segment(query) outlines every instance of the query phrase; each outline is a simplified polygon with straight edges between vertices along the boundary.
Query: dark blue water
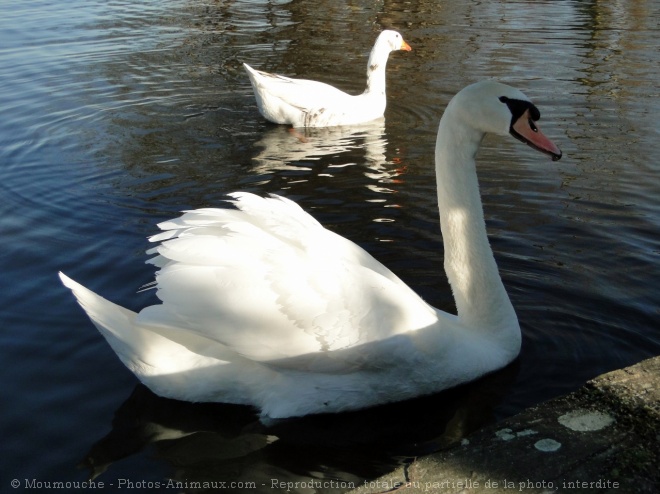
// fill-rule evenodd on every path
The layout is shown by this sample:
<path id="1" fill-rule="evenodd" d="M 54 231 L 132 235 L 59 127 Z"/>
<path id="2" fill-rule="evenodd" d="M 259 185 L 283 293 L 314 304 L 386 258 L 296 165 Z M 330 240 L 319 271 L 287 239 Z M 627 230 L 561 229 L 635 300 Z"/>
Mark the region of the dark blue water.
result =
<path id="1" fill-rule="evenodd" d="M 0 249 L 1 327 L 0 492 L 11 490 L 10 481 L 84 481 L 91 472 L 112 489 L 150 481 L 144 491 L 173 491 L 154 485 L 167 479 L 238 482 L 257 491 L 278 492 L 272 481 L 328 481 L 312 490 L 331 493 L 388 471 L 396 463 L 455 443 L 475 428 L 581 386 L 590 377 L 660 354 L 659 316 L 660 190 L 659 64 L 657 48 L 659 6 L 654 1 L 607 5 L 600 2 L 434 2 L 99 1 L 52 2 L 30 0 L 3 2 L 0 23 Z M 194 405 L 159 399 L 138 385 L 57 279 L 59 269 L 106 297 L 136 311 L 154 301 L 152 292 L 135 293 L 154 275 L 143 254 L 157 223 L 186 209 L 219 205 L 230 191 L 276 192 L 293 198 L 325 225 L 368 249 L 436 307 L 454 310 L 442 267 L 442 249 L 435 202 L 433 151 L 437 124 L 448 99 L 465 84 L 493 76 L 525 91 L 542 110 L 542 128 L 566 153 L 561 162 L 551 162 L 516 142 L 487 138 L 479 157 L 482 194 L 491 242 L 525 336 L 520 359 L 502 372 L 451 392 L 359 413 L 299 420 L 263 427 L 248 409 L 221 405 Z M 382 28 L 399 29 L 414 51 L 392 55 L 388 67 L 389 105 L 384 122 L 341 133 L 331 130 L 310 132 L 305 142 L 260 118 L 240 62 L 294 76 L 320 79 L 352 92 L 362 91 L 367 53 Z"/>

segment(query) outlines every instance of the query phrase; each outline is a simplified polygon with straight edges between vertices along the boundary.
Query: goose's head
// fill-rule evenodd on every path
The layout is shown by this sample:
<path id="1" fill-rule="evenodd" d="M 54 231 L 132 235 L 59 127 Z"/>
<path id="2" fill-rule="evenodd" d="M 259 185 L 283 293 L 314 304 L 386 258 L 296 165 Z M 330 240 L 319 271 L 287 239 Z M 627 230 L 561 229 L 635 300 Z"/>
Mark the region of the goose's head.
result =
<path id="1" fill-rule="evenodd" d="M 540 131 L 537 122 L 540 118 L 540 113 L 537 107 L 520 91 L 507 85 L 488 80 L 476 83 L 466 87 L 456 95 L 450 104 L 459 114 L 461 118 L 479 131 L 501 135 L 509 134 L 533 148 L 548 155 L 555 161 L 561 159 L 562 151 Z"/>
<path id="2" fill-rule="evenodd" d="M 401 34 L 396 31 L 392 30 L 385 30 L 381 32 L 376 41 L 375 46 L 385 46 L 391 51 L 403 50 L 406 51 L 411 51 L 412 49 L 408 43 L 404 40 Z"/>

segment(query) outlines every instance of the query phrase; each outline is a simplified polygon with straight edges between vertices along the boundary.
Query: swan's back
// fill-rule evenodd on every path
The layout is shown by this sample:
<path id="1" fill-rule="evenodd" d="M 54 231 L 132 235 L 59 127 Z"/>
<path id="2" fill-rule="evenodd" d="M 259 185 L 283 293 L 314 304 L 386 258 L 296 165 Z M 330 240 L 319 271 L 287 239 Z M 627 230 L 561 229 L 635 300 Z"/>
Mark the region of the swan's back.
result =
<path id="1" fill-rule="evenodd" d="M 138 324 L 172 325 L 190 330 L 212 339 L 251 360 L 265 362 L 332 351 L 385 338 L 431 324 L 436 312 L 385 267 L 357 245 L 327 230 L 296 204 L 281 197 L 262 198 L 251 194 L 233 194 L 235 209 L 205 209 L 189 212 L 178 219 L 160 224 L 164 232 L 150 239 L 162 243 L 153 250 L 159 254 L 152 261 L 161 268 L 157 275 L 157 294 L 164 304 L 145 308 L 138 317 Z"/>

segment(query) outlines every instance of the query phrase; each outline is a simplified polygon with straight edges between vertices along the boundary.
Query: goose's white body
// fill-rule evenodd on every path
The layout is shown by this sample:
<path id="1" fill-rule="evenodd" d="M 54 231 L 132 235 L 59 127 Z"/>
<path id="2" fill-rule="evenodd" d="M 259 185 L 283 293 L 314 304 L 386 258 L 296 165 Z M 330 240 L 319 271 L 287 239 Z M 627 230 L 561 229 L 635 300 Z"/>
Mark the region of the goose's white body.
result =
<path id="1" fill-rule="evenodd" d="M 215 401 L 253 405 L 266 417 L 277 418 L 357 409 L 439 391 L 471 380 L 508 364 L 519 354 L 521 337 L 517 318 L 499 276 L 486 234 L 473 157 L 485 132 L 507 133 L 511 113 L 503 102 L 493 110 L 487 104 L 473 108 L 475 99 L 494 98 L 500 93 L 527 101 L 520 91 L 495 83 L 482 83 L 467 87 L 450 103 L 441 122 L 436 147 L 439 210 L 445 249 L 445 269 L 455 297 L 458 315 L 441 312 L 425 302 L 389 270 L 356 244 L 326 229 L 294 203 L 277 195 L 266 198 L 244 193 L 231 194 L 236 209 L 199 209 L 159 225 L 163 231 L 150 239 L 158 243 L 151 262 L 160 268 L 156 276 L 157 293 L 162 303 L 134 313 L 108 301 L 61 274 L 61 278 L 124 363 L 146 385 L 159 395 L 190 401 Z M 476 128 L 472 121 L 496 120 L 489 128 Z M 490 114 L 507 111 L 510 117 Z"/>
<path id="2" fill-rule="evenodd" d="M 383 117 L 386 106 L 386 64 L 391 51 L 400 50 L 410 50 L 410 46 L 404 41 L 398 32 L 386 30 L 379 35 L 370 54 L 367 69 L 367 86 L 364 92 L 358 95 L 351 95 L 325 83 L 302 79 L 294 79 L 253 69 L 248 64 L 243 64 L 252 84 L 258 108 L 263 117 L 274 123 L 291 125 L 295 127 L 323 127 L 360 124 Z"/>

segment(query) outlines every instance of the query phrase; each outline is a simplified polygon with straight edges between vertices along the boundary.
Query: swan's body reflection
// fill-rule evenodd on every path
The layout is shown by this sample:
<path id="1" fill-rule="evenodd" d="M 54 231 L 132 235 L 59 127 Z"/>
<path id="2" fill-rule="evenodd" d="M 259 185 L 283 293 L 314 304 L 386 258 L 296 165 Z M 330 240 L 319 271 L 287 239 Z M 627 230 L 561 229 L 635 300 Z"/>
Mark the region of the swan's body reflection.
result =
<path id="1" fill-rule="evenodd" d="M 273 480 L 284 482 L 307 482 L 311 480 L 336 480 L 334 488 L 330 482 L 315 492 L 344 492 L 339 483 L 361 485 L 364 481 L 385 474 L 403 462 L 457 444 L 469 433 L 494 420 L 494 408 L 517 374 L 517 363 L 470 384 L 431 396 L 350 413 L 310 416 L 298 419 L 283 420 L 264 425 L 251 407 L 219 404 L 195 404 L 158 397 L 140 384 L 115 413 L 110 433 L 93 445 L 83 463 L 90 468 L 91 477 L 102 475 L 113 463 L 149 448 L 153 456 L 165 463 L 171 479 L 192 482 L 240 482 L 257 484 L 255 492 L 312 492 L 293 488 L 273 488 Z"/>
<path id="2" fill-rule="evenodd" d="M 283 126 L 273 126 L 265 132 L 259 141 L 255 142 L 254 147 L 260 151 L 252 158 L 253 164 L 252 172 L 259 177 L 268 176 L 277 172 L 295 172 L 298 178 L 306 179 L 303 175 L 330 176 L 343 168 L 358 165 L 366 167 L 364 175 L 375 181 L 367 186 L 381 192 L 390 192 L 389 188 L 382 184 L 392 183 L 403 171 L 394 160 L 387 161 L 387 142 L 385 128 L 385 120 L 383 118 L 364 124 L 345 127 L 294 129 Z M 314 163 L 329 156 L 337 159 L 323 161 L 332 163 L 321 170 L 315 170 Z"/>

